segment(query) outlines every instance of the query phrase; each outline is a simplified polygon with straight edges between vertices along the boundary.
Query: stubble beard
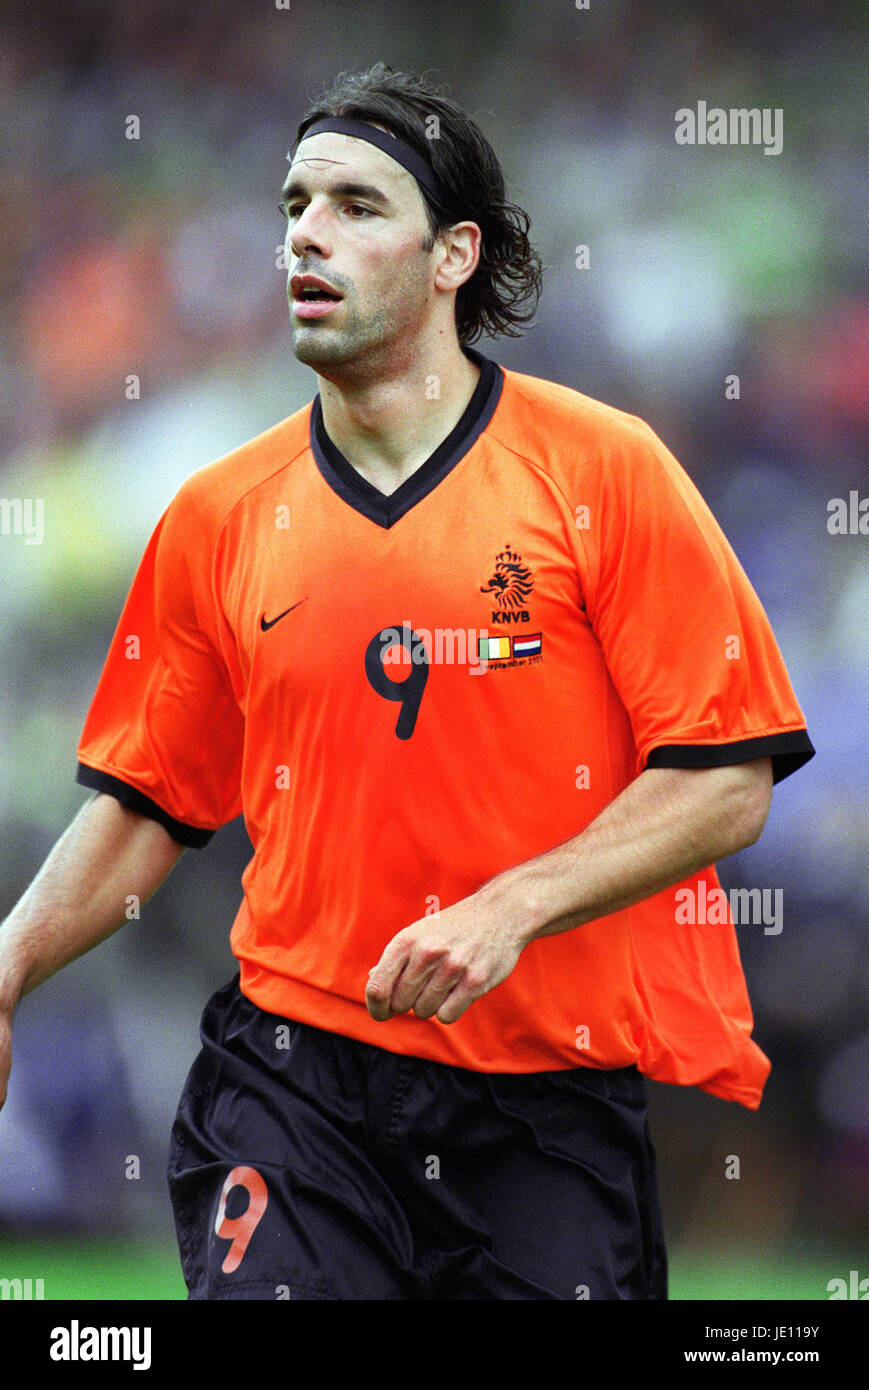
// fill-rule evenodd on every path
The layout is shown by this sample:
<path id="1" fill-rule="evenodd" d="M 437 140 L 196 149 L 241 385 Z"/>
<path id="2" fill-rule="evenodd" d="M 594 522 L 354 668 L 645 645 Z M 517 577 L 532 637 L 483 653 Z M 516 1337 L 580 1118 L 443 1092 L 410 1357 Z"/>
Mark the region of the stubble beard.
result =
<path id="1" fill-rule="evenodd" d="M 346 299 L 342 301 L 344 321 L 341 325 L 333 325 L 327 321 L 292 322 L 292 340 L 294 354 L 298 360 L 328 379 L 358 382 L 365 380 L 375 380 L 383 374 L 390 374 L 400 359 L 412 353 L 412 346 L 422 330 L 425 314 L 425 300 L 421 297 L 416 303 L 381 307 L 364 316 L 352 308 Z M 419 281 L 412 273 L 408 278 L 414 289 L 422 288 L 424 273 L 421 269 Z"/>
<path id="2" fill-rule="evenodd" d="M 322 374 L 328 375 L 328 368 L 361 368 L 366 362 L 372 367 L 391 337 L 389 312 L 380 311 L 363 321 L 351 311 L 346 313 L 345 322 L 339 326 L 324 322 L 294 322 L 292 326 L 293 351 L 297 359 L 315 370 L 326 369 Z"/>

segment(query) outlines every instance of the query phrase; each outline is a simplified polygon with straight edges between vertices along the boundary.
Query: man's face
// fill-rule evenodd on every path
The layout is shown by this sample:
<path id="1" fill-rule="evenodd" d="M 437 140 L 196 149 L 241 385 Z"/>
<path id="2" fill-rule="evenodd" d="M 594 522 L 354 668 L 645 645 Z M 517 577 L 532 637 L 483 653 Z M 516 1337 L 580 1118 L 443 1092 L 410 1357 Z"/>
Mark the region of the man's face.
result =
<path id="1" fill-rule="evenodd" d="M 294 354 L 327 378 L 352 372 L 355 378 L 372 378 L 398 368 L 412 357 L 412 349 L 433 308 L 435 259 L 427 244 L 429 225 L 422 196 L 414 177 L 374 145 L 342 134 L 323 132 L 300 141 L 282 193 L 288 220 L 286 243 L 289 300 Z M 314 298 L 318 281 L 337 298 Z"/>

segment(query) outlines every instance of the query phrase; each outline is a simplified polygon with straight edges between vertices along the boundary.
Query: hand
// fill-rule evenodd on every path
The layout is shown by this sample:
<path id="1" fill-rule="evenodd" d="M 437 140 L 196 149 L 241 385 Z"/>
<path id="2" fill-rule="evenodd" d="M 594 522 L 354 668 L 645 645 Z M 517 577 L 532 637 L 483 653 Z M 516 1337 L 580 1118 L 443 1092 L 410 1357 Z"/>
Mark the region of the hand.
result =
<path id="1" fill-rule="evenodd" d="M 516 915 L 480 895 L 473 895 L 441 911 L 417 921 L 400 931 L 387 945 L 377 965 L 370 970 L 365 1002 L 371 1017 L 380 1022 L 411 1010 L 421 1019 L 436 1016 L 441 1023 L 454 1023 L 474 1001 L 499 984 L 511 973 L 528 938 L 520 929 Z"/>
<path id="2" fill-rule="evenodd" d="M 4 1013 L 0 1013 L 0 1109 L 6 1101 L 7 1089 L 11 1066 L 11 1017 Z"/>

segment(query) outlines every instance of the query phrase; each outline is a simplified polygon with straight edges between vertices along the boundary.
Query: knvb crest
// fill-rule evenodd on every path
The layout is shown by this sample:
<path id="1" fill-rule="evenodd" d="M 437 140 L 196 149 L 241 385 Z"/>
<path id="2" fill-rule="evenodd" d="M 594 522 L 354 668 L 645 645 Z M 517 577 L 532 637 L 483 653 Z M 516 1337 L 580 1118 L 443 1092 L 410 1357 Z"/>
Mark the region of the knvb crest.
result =
<path id="1" fill-rule="evenodd" d="M 527 622 L 531 619 L 526 605 L 533 588 L 533 579 L 529 570 L 518 553 L 513 551 L 508 541 L 504 550 L 497 555 L 494 571 L 486 585 L 481 586 L 480 593 L 493 593 L 496 606 L 492 611 L 492 624 Z"/>

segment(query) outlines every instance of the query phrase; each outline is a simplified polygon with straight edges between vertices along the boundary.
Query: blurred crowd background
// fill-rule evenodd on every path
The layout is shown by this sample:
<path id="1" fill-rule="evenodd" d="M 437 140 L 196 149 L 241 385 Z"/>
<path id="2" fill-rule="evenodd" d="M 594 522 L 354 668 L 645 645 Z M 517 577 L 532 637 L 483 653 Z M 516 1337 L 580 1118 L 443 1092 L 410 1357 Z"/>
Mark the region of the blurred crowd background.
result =
<path id="1" fill-rule="evenodd" d="M 827 1278 L 844 1274 L 869 1236 L 869 876 L 866 742 L 869 725 L 869 536 L 828 531 L 829 500 L 869 495 L 869 310 L 865 274 L 868 213 L 864 6 L 807 0 L 651 5 L 641 0 L 486 3 L 310 0 L 109 0 L 48 6 L 5 0 L 0 15 L 0 176 L 3 216 L 0 292 L 0 496 L 44 500 L 44 542 L 0 534 L 0 915 L 9 910 L 87 794 L 74 783 L 76 743 L 123 598 L 152 527 L 184 477 L 306 403 L 317 382 L 291 355 L 283 272 L 276 264 L 285 226 L 276 202 L 297 120 L 327 79 L 378 60 L 428 74 L 474 115 L 499 152 L 513 199 L 526 208 L 547 270 L 537 323 L 522 339 L 477 344 L 505 365 L 562 382 L 647 419 L 696 480 L 765 603 L 806 716 L 818 757 L 778 788 L 761 843 L 720 866 L 724 884 L 784 890 L 784 931 L 738 928 L 760 1041 L 774 1067 L 758 1114 L 695 1092 L 650 1085 L 668 1232 L 675 1249 L 815 1251 Z M 250 844 L 237 823 L 183 859 L 140 919 L 26 999 L 17 1018 L 11 1099 L 0 1121 L 0 1234 L 67 1230 L 172 1234 L 163 1170 L 174 1106 L 197 1047 L 198 1016 L 209 993 L 235 972 L 227 941 Z M 783 151 L 676 144 L 675 111 L 706 105 L 782 108 Z M 724 1177 L 728 1155 L 741 1158 L 739 1181 Z M 576 268 L 578 246 L 589 247 L 589 268 Z"/>

